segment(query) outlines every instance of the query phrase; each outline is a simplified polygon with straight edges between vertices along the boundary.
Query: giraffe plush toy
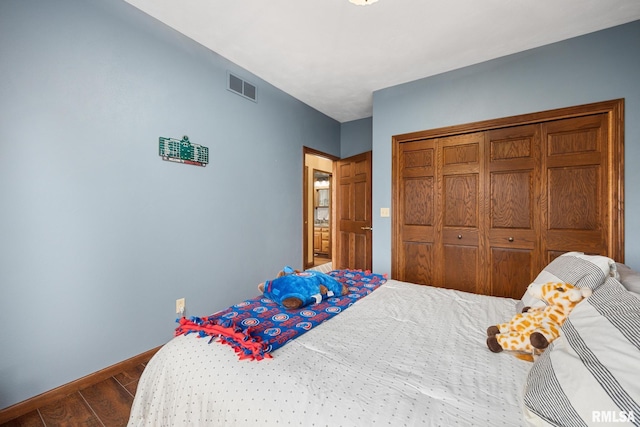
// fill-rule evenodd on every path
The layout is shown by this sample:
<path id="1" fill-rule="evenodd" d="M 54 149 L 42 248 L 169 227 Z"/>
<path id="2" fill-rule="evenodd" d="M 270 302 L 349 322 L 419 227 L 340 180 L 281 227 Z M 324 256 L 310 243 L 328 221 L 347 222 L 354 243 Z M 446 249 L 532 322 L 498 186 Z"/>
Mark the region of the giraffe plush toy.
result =
<path id="1" fill-rule="evenodd" d="M 527 290 L 530 294 L 537 298 L 545 301 L 548 305 L 544 307 L 526 307 L 523 312 L 515 315 L 509 322 L 491 326 L 487 330 L 487 346 L 491 351 L 496 353 L 506 350 L 514 352 L 517 357 L 526 360 L 533 361 L 533 356 L 541 353 L 555 339 L 559 336 L 560 327 L 574 307 L 584 299 L 591 295 L 592 291 L 587 288 L 583 289 L 577 288 L 570 284 L 549 282 L 544 284 L 538 284 L 532 283 Z"/>

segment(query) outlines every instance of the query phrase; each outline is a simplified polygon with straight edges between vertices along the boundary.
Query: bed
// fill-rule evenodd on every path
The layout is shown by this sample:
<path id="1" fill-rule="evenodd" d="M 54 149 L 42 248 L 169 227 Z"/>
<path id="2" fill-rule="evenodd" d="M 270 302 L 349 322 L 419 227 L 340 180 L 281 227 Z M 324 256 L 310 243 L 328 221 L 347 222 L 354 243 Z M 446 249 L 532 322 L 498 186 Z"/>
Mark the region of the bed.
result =
<path id="1" fill-rule="evenodd" d="M 188 426 L 196 425 L 229 426 L 273 425 L 348 426 L 458 425 L 463 426 L 590 425 L 594 419 L 613 419 L 640 422 L 640 378 L 637 367 L 640 359 L 640 298 L 621 284 L 614 264 L 575 253 L 555 259 L 536 280 L 571 278 L 573 283 L 594 289 L 593 296 L 575 309 L 576 316 L 566 322 L 568 332 L 556 340 L 533 364 L 504 353 L 494 354 L 486 348 L 486 327 L 512 318 L 520 301 L 389 280 L 344 311 L 271 353 L 273 357 L 259 361 L 240 360 L 232 348 L 192 335 L 179 335 L 160 349 L 147 366 L 139 382 L 129 421 L 130 426 Z"/>

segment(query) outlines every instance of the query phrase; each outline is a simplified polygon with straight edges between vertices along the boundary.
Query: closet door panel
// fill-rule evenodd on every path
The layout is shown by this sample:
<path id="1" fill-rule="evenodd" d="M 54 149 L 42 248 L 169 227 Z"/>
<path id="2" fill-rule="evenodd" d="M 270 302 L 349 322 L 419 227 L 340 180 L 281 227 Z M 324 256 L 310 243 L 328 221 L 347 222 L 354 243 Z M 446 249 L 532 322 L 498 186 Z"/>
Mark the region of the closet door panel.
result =
<path id="1" fill-rule="evenodd" d="M 538 274 L 532 270 L 534 264 L 533 251 L 528 249 L 502 248 L 496 245 L 490 249 L 490 263 L 492 282 L 492 295 L 508 297 L 518 299 L 522 297 L 526 291 L 529 284 L 533 279 L 530 277 Z M 514 266 L 520 266 L 520 268 L 514 268 Z"/>
<path id="2" fill-rule="evenodd" d="M 486 157 L 488 173 L 487 185 L 488 203 L 487 246 L 489 267 L 487 272 L 491 295 L 520 298 L 528 285 L 535 277 L 540 269 L 541 259 L 540 241 L 537 233 L 540 213 L 539 201 L 541 192 L 539 188 L 540 180 L 540 125 L 525 125 L 489 131 L 485 133 L 489 153 Z"/>
<path id="3" fill-rule="evenodd" d="M 400 203 L 396 214 L 400 221 L 399 225 L 401 238 L 401 243 L 398 249 L 398 268 L 394 273 L 397 279 L 420 284 L 433 285 L 435 280 L 434 259 L 435 254 L 434 245 L 435 233 L 436 191 L 435 184 L 436 163 L 435 140 L 420 140 L 401 144 L 398 153 L 399 174 L 397 188 L 397 196 Z"/>
<path id="4" fill-rule="evenodd" d="M 484 231 L 484 207 L 482 201 L 484 197 L 483 177 L 484 165 L 482 161 L 484 153 L 484 133 L 473 133 L 438 139 L 438 190 L 440 210 L 436 216 L 436 229 L 440 237 L 436 252 L 438 278 L 435 282 L 440 286 L 470 292 L 485 293 L 483 271 L 484 259 L 480 237 Z"/>
<path id="5" fill-rule="evenodd" d="M 606 113 L 548 122 L 541 125 L 544 146 L 543 169 L 546 200 L 543 204 L 543 228 L 542 233 L 548 258 L 554 253 L 566 251 L 580 251 L 592 254 L 609 255 L 609 225 L 608 213 L 610 209 L 611 198 L 608 192 L 608 123 Z"/>
<path id="6" fill-rule="evenodd" d="M 491 208 L 490 215 L 492 229 L 520 229 L 531 230 L 533 226 L 532 212 L 534 200 L 532 200 L 533 185 L 534 181 L 533 169 L 525 170 L 491 172 L 490 179 Z"/>
<path id="7" fill-rule="evenodd" d="M 443 199 L 444 227 L 468 227 L 477 229 L 479 223 L 478 218 L 478 199 L 479 187 L 478 182 L 479 178 L 477 173 L 454 175 L 450 173 L 443 176 L 443 184 L 445 196 Z"/>
<path id="8" fill-rule="evenodd" d="M 433 217 L 434 181 L 433 177 L 407 178 L 404 180 L 403 195 L 403 204 L 404 208 L 403 223 L 404 227 L 405 241 L 420 242 L 420 241 L 433 242 Z"/>
<path id="9" fill-rule="evenodd" d="M 479 250 L 478 246 L 465 246 L 461 244 L 457 244 L 453 245 L 445 244 L 443 248 L 444 269 L 443 274 L 443 282 L 441 286 L 448 288 L 469 292 L 477 292 L 479 267 Z"/>
<path id="10" fill-rule="evenodd" d="M 403 251 L 407 260 L 411 260 L 405 264 L 403 280 L 413 283 L 424 284 L 434 284 L 433 248 L 433 244 L 423 243 L 404 242 Z"/>
<path id="11" fill-rule="evenodd" d="M 599 165 L 587 165 L 589 166 L 566 167 L 548 169 L 548 184 L 550 189 L 549 196 L 549 220 L 548 227 L 552 230 L 585 230 L 598 231 L 601 226 L 599 222 L 599 204 L 602 200 L 599 183 L 601 179 Z"/>

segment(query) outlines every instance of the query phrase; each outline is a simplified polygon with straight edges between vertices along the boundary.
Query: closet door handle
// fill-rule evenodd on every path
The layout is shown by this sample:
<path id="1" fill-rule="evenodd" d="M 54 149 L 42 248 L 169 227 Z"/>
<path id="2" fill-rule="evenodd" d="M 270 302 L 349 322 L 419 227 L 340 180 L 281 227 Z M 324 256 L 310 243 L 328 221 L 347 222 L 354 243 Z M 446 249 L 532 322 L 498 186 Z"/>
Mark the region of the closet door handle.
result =
<path id="1" fill-rule="evenodd" d="M 372 227 L 361 227 L 361 230 L 367 230 L 372 231 Z"/>

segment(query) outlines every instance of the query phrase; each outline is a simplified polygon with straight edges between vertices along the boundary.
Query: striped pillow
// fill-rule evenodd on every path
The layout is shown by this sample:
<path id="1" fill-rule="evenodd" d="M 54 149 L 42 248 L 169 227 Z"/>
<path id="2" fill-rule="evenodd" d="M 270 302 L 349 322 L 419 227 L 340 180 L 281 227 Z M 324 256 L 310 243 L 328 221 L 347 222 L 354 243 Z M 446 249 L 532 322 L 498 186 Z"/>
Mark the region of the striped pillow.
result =
<path id="1" fill-rule="evenodd" d="M 544 268 L 536 278 L 533 283 L 542 284 L 549 282 L 560 282 L 569 283 L 579 288 L 588 288 L 594 290 L 603 283 L 607 277 L 615 275 L 615 262 L 610 258 L 597 255 L 586 255 L 580 252 L 568 252 L 555 259 Z M 521 312 L 524 307 L 545 306 L 544 302 L 532 296 L 526 291 L 521 300 L 516 307 L 516 312 Z"/>
<path id="2" fill-rule="evenodd" d="M 563 325 L 561 334 L 532 366 L 526 381 L 524 395 L 525 415 L 534 424 L 546 424 L 562 426 L 580 426 L 609 421 L 636 421 L 631 424 L 640 425 L 640 375 L 639 371 L 640 351 L 640 300 L 627 291 L 615 278 L 609 277 L 588 299 L 577 306 Z"/>

